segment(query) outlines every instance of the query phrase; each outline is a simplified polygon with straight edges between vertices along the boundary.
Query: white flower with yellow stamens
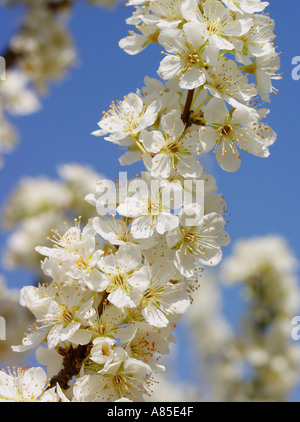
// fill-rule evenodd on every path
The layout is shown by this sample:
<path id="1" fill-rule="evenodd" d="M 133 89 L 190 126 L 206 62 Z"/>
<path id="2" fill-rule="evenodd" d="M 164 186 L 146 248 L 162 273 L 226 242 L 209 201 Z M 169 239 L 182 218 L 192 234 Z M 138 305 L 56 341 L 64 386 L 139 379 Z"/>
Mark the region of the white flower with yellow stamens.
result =
<path id="1" fill-rule="evenodd" d="M 128 358 L 127 353 L 120 347 L 116 347 L 114 360 L 104 369 L 98 375 L 85 375 L 79 378 L 76 382 L 73 389 L 73 401 L 84 402 L 109 402 L 124 398 L 130 399 L 134 401 L 143 401 L 143 393 L 149 393 L 148 385 L 149 383 L 149 378 L 152 373 L 150 366 L 140 360 L 132 358 Z"/>
<path id="2" fill-rule="evenodd" d="M 276 96 L 277 91 L 272 84 L 272 80 L 282 79 L 281 75 L 277 73 L 280 68 L 280 58 L 278 53 L 274 50 L 263 56 L 256 58 L 253 67 L 253 74 L 254 72 L 258 92 L 263 101 L 270 102 L 270 94 L 274 92 Z"/>
<path id="3" fill-rule="evenodd" d="M 52 402 L 57 402 L 59 399 L 55 392 L 55 388 L 52 388 L 46 391 L 47 383 L 47 376 L 44 370 L 39 367 L 33 367 L 26 370 L 19 368 L 12 371 L 9 370 L 8 373 L 4 371 L 0 371 L 0 402 L 43 402 L 47 401 Z"/>
<path id="4" fill-rule="evenodd" d="M 206 81 L 207 77 L 207 70 L 208 66 L 215 65 L 218 58 L 218 50 L 208 43 L 209 36 L 205 26 L 194 22 L 190 22 L 183 25 L 183 30 L 173 28 L 162 31 L 159 37 L 159 42 L 166 50 L 169 54 L 161 61 L 158 73 L 161 78 L 166 80 L 173 79 L 177 77 L 179 81 L 180 88 L 191 90 L 203 85 Z"/>
<path id="5" fill-rule="evenodd" d="M 170 208 L 171 207 L 169 195 L 164 195 L 162 191 L 167 192 L 167 188 L 164 190 L 159 180 L 154 180 L 154 183 L 151 183 L 151 178 L 147 179 L 146 175 L 143 180 L 145 184 L 141 190 L 137 190 L 131 196 L 127 196 L 123 202 L 118 206 L 117 211 L 121 216 L 132 218 L 131 229 L 132 236 L 137 239 L 144 239 L 151 238 L 157 234 L 163 234 L 172 229 L 178 226 L 179 222 L 177 215 L 171 213 Z"/>
<path id="6" fill-rule="evenodd" d="M 58 265 L 55 259 L 62 262 L 67 261 L 74 262 L 74 267 L 69 267 L 74 271 L 69 271 L 68 274 L 72 274 L 73 278 L 80 278 L 80 276 L 90 272 L 96 265 L 100 257 L 103 253 L 102 249 L 99 248 L 99 242 L 95 239 L 96 234 L 89 223 L 86 225 L 83 230 L 80 229 L 78 219 L 75 219 L 77 225 L 67 230 L 65 234 L 61 235 L 55 230 L 53 230 L 53 235 L 51 240 L 54 244 L 54 248 L 42 247 L 36 247 L 36 251 L 43 255 L 53 259 L 54 265 Z M 51 265 L 50 261 L 47 266 L 48 271 Z"/>
<path id="7" fill-rule="evenodd" d="M 161 267 L 157 269 L 157 260 L 152 270 L 150 284 L 143 294 L 141 302 L 142 314 L 147 322 L 151 325 L 159 328 L 166 327 L 169 323 L 168 315 L 173 314 L 182 315 L 188 308 L 190 304 L 190 301 L 184 284 L 176 281 L 173 284 L 170 280 L 175 277 L 175 268 L 173 263 L 165 259 L 161 261 Z"/>
<path id="8" fill-rule="evenodd" d="M 149 365 L 156 372 L 161 372 L 165 370 L 164 366 L 160 362 L 161 356 L 169 353 L 170 335 L 170 328 L 156 328 L 145 323 L 138 324 L 132 325 L 123 328 L 120 332 L 120 339 L 123 344 L 124 350 L 127 352 L 129 357 L 140 360 Z"/>
<path id="9" fill-rule="evenodd" d="M 181 23 L 183 19 L 181 11 L 182 0 L 155 0 L 148 4 L 149 12 L 142 15 L 142 20 L 148 25 L 154 22 L 159 29 L 169 28 L 174 28 L 178 27 Z"/>
<path id="10" fill-rule="evenodd" d="M 136 24 L 136 28 L 141 32 L 138 34 L 132 31 L 129 31 L 129 35 L 119 41 L 119 45 L 127 54 L 134 55 L 139 53 L 142 51 L 157 38 L 159 34 L 159 31 L 156 24 L 149 24 L 137 25 Z"/>
<path id="11" fill-rule="evenodd" d="M 237 56 L 239 61 L 241 61 L 246 64 L 250 64 L 250 57 L 260 57 L 265 55 L 274 50 L 274 46 L 273 42 L 275 38 L 273 31 L 274 30 L 275 22 L 269 16 L 265 15 L 253 15 L 253 24 L 249 31 L 238 38 L 234 38 L 233 41 L 236 50 L 241 53 Z"/>
<path id="12" fill-rule="evenodd" d="M 256 129 L 259 125 L 260 116 L 256 110 L 248 107 L 240 107 L 229 111 L 223 101 L 215 98 L 213 98 L 204 109 L 204 114 L 207 124 L 202 133 L 203 138 L 208 142 L 215 143 L 215 151 L 217 160 L 221 168 L 229 172 L 234 172 L 238 170 L 241 164 L 240 150 L 262 157 L 267 157 L 270 155 L 267 144 L 259 135 Z"/>
<path id="13" fill-rule="evenodd" d="M 143 100 L 137 94 L 129 93 L 124 99 L 124 100 L 117 103 L 112 103 L 109 111 L 103 116 L 102 120 L 98 123 L 100 130 L 93 132 L 93 135 L 102 136 L 109 134 L 105 139 L 111 142 L 126 146 L 131 146 L 134 142 L 130 136 L 135 136 L 142 130 L 156 122 L 158 112 L 159 112 L 161 105 L 158 100 L 154 101 L 148 107 L 144 106 Z"/>
<path id="14" fill-rule="evenodd" d="M 151 168 L 151 175 L 156 178 L 168 178 L 172 168 L 177 170 L 183 177 L 200 177 L 203 171 L 201 164 L 197 160 L 191 153 L 197 148 L 199 137 L 198 130 L 190 133 L 185 133 L 185 126 L 181 119 L 181 114 L 179 110 L 174 110 L 161 118 L 161 130 L 153 131 L 141 131 L 140 140 L 148 152 L 154 155 L 152 159 Z"/>
<path id="15" fill-rule="evenodd" d="M 198 1 L 192 0 L 185 0 L 182 5 L 182 13 L 184 18 L 188 21 L 197 23 L 198 25 L 202 25 L 206 28 L 209 38 L 209 43 L 219 50 L 233 50 L 234 46 L 231 40 L 235 37 L 239 37 L 248 32 L 252 25 L 252 18 L 249 17 L 242 19 L 234 12 L 233 12 L 226 7 L 218 0 L 211 0 L 203 3 L 201 12 L 198 6 Z"/>
<path id="16" fill-rule="evenodd" d="M 91 326 L 96 312 L 93 307 L 94 303 L 94 297 L 81 286 L 75 286 L 72 284 L 68 286 L 59 286 L 53 281 L 49 286 L 41 286 L 37 287 L 29 286 L 25 286 L 21 291 L 21 304 L 27 306 L 36 318 L 36 322 L 23 339 L 22 345 L 18 346 L 13 346 L 13 351 L 25 351 L 40 344 L 47 339 L 48 346 L 51 350 L 62 341 L 70 340 L 77 344 L 87 344 L 93 334 L 85 329 Z"/>
<path id="17" fill-rule="evenodd" d="M 150 278 L 149 268 L 146 266 L 141 264 L 142 258 L 140 251 L 135 245 L 128 243 L 121 245 L 116 253 L 105 256 L 99 260 L 98 265 L 100 272 L 98 280 L 98 288 L 100 292 L 106 290 L 108 294 L 108 300 L 113 304 L 119 308 L 133 307 L 137 306 L 140 302 L 142 294 L 147 288 L 149 284 Z"/>
<path id="18" fill-rule="evenodd" d="M 241 105 L 248 105 L 252 97 L 256 96 L 257 92 L 254 84 L 249 84 L 247 76 L 240 71 L 235 61 L 227 59 L 226 57 L 221 57 L 218 62 L 217 66 L 212 70 L 208 70 L 207 81 L 205 86 L 209 91 L 211 95 L 227 102 L 233 107 L 238 107 Z"/>
<path id="19" fill-rule="evenodd" d="M 227 246 L 230 240 L 229 236 L 224 230 L 225 222 L 222 216 L 214 212 L 206 215 L 202 216 L 201 207 L 198 203 L 193 205 L 184 207 L 180 214 L 180 227 L 175 229 L 167 234 L 166 238 L 169 248 L 173 249 L 174 263 L 179 272 L 186 277 L 193 277 L 193 276 L 198 265 L 214 266 L 218 265 L 222 258 L 222 251 L 221 246 Z"/>

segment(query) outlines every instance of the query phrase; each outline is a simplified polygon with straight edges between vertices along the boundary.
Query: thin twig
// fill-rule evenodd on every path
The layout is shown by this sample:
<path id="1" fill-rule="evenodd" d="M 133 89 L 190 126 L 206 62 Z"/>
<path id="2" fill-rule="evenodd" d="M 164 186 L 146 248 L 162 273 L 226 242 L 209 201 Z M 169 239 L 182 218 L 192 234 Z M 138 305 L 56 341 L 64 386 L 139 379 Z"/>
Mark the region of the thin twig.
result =
<path id="1" fill-rule="evenodd" d="M 194 93 L 194 89 L 190 90 L 188 90 L 185 106 L 183 112 L 181 116 L 181 118 L 186 127 L 188 127 L 192 124 L 189 121 L 190 111 L 193 99 Z"/>

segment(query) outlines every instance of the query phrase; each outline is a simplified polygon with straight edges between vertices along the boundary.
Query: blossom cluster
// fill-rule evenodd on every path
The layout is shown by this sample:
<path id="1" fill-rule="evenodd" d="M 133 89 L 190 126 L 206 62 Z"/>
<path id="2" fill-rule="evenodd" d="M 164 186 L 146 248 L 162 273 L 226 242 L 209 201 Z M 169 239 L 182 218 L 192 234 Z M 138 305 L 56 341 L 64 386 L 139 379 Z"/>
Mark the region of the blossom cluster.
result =
<path id="1" fill-rule="evenodd" d="M 269 16 L 261 13 L 269 3 L 258 1 L 224 1 L 170 0 L 132 1 L 127 2 L 137 8 L 127 23 L 135 26 L 138 32 L 130 31 L 128 36 L 120 41 L 120 47 L 130 54 L 137 54 L 151 43 L 158 43 L 163 49 L 163 56 L 157 74 L 164 80 L 175 82 L 183 89 L 193 93 L 192 105 L 186 118 L 191 126 L 189 132 L 201 141 L 199 153 L 213 150 L 220 166 L 227 171 L 234 172 L 239 168 L 241 161 L 241 150 L 263 158 L 269 156 L 269 147 L 275 142 L 276 134 L 263 120 L 270 110 L 263 108 L 258 108 L 256 104 L 258 96 L 264 102 L 269 102 L 271 93 L 276 91 L 272 84 L 272 80 L 282 78 L 278 73 L 280 65 L 279 55 L 274 46 L 274 22 Z M 105 120 L 101 124 L 101 129 L 105 124 Z"/>
<path id="2" fill-rule="evenodd" d="M 164 81 L 146 77 L 144 87 L 128 94 L 121 101 L 113 102 L 99 122 L 100 129 L 92 133 L 127 150 L 120 160 L 124 166 L 142 160 L 146 170 L 129 181 L 121 176 L 117 181 L 100 180 L 95 192 L 86 195 L 86 201 L 95 207 L 98 215 L 82 225 L 80 215 L 64 234 L 53 228 L 52 237 L 53 247 L 40 246 L 35 249 L 43 256 L 42 269 L 51 281 L 34 286 L 25 286 L 21 291 L 21 304 L 31 311 L 36 320 L 24 337 L 21 345 L 12 347 L 14 351 L 25 351 L 38 347 L 37 357 L 48 369 L 49 382 L 45 393 L 55 390 L 60 400 L 87 401 L 142 400 L 145 394 L 150 394 L 152 374 L 164 370 L 160 362 L 174 340 L 173 331 L 178 321 L 191 305 L 203 268 L 217 266 L 222 258 L 222 248 L 230 243 L 230 237 L 226 230 L 226 202 L 217 189 L 215 177 L 205 173 L 199 159 L 205 153 L 214 151 L 219 164 L 226 171 L 235 172 L 240 166 L 240 149 L 261 157 L 267 157 L 276 136 L 269 126 L 261 121 L 269 110 L 256 108 L 254 101 L 258 92 L 266 102 L 272 89 L 271 79 L 277 77 L 278 56 L 273 46 L 273 21 L 261 13 L 267 4 L 259 1 L 236 2 L 213 0 L 209 2 L 189 0 L 146 1 L 134 0 L 128 4 L 137 6 L 128 23 L 135 25 L 140 34 L 131 33 L 119 45 L 130 54 L 138 53 L 150 42 L 156 42 L 164 48 L 165 56 L 159 65 L 158 74 Z M 262 94 L 261 72 L 269 85 Z M 256 77 L 256 85 L 247 79 L 252 70 Z"/>

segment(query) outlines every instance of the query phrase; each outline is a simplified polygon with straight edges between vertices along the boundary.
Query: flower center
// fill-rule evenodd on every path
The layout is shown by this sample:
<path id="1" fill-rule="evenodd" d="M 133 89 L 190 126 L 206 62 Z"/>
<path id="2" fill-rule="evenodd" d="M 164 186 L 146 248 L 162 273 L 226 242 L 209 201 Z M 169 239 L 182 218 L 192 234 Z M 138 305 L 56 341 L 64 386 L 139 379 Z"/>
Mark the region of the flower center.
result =
<path id="1" fill-rule="evenodd" d="M 73 321 L 73 314 L 70 310 L 69 308 L 62 304 L 61 304 L 59 308 L 60 315 L 60 319 L 66 323 L 69 323 Z"/>
<path id="2" fill-rule="evenodd" d="M 233 129 L 231 125 L 227 125 L 223 127 L 221 132 L 223 136 L 225 136 L 229 135 L 229 133 L 233 131 Z"/>
<path id="3" fill-rule="evenodd" d="M 118 287 L 120 287 L 124 285 L 125 283 L 126 285 L 127 277 L 124 276 L 124 274 L 118 273 L 114 276 L 113 281 L 113 283 Z"/>
<path id="4" fill-rule="evenodd" d="M 160 204 L 156 202 L 154 202 L 150 200 L 148 202 L 148 206 L 147 208 L 148 214 L 153 215 L 157 215 L 159 213 L 160 209 Z"/>
<path id="5" fill-rule="evenodd" d="M 128 276 L 126 273 L 119 271 L 121 272 L 117 272 L 110 277 L 111 281 L 110 285 L 108 286 L 107 291 L 109 293 L 113 292 L 120 288 L 121 288 L 126 291 L 124 292 L 130 293 L 131 289 L 129 285 L 128 284 Z"/>
<path id="6" fill-rule="evenodd" d="M 211 34 L 209 35 L 216 34 L 217 34 L 220 29 L 221 29 L 223 25 L 219 17 L 216 21 L 210 20 L 207 21 L 207 31 Z"/>
<path id="7" fill-rule="evenodd" d="M 193 64 L 191 65 L 196 64 L 200 62 L 200 58 L 198 52 L 194 49 L 193 51 L 189 53 L 187 59 L 188 63 Z"/>

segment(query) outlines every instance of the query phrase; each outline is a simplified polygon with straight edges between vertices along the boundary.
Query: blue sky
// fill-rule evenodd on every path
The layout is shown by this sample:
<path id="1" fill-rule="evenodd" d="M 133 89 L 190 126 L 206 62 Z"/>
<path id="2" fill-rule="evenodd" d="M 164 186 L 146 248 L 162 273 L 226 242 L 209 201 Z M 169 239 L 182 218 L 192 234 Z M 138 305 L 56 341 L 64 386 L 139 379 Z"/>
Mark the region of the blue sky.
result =
<path id="1" fill-rule="evenodd" d="M 42 99 L 42 110 L 31 116 L 11 119 L 20 134 L 20 143 L 13 153 L 5 157 L 5 166 L 0 172 L 0 206 L 24 175 L 38 176 L 43 174 L 56 178 L 56 168 L 59 163 L 74 162 L 91 165 L 98 171 L 113 179 L 118 176 L 119 171 L 128 170 L 130 175 L 143 169 L 139 164 L 126 169 L 119 166 L 118 159 L 120 153 L 117 147 L 103 140 L 90 135 L 112 100 L 122 99 L 123 95 L 142 87 L 144 76 L 155 76 L 161 58 L 160 49 L 153 45 L 137 56 L 128 56 L 118 46 L 118 42 L 131 28 L 124 22 L 132 11 L 122 3 L 110 11 L 97 7 L 92 7 L 79 2 L 74 11 L 69 24 L 79 54 L 79 64 L 69 72 L 62 82 L 51 85 L 49 95 Z M 215 165 L 210 169 L 216 177 L 219 190 L 226 198 L 230 215 L 228 230 L 233 241 L 245 237 L 275 233 L 285 236 L 298 257 L 300 257 L 299 226 L 299 182 L 300 132 L 299 128 L 300 114 L 300 82 L 291 78 L 293 56 L 300 56 L 299 29 L 300 1 L 285 2 L 284 7 L 281 0 L 270 0 L 268 11 L 276 23 L 275 31 L 278 48 L 281 53 L 283 80 L 274 82 L 279 91 L 277 96 L 273 95 L 268 118 L 269 123 L 279 136 L 271 151 L 271 155 L 267 160 L 248 155 L 242 157 L 242 167 L 237 173 L 227 174 Z M 0 7 L 1 49 L 18 26 L 20 14 Z M 4 273 L 10 286 L 20 286 L 31 282 L 30 274 L 22 271 L 6 272 L 0 268 L 0 273 Z M 232 314 L 239 308 L 236 296 L 227 291 L 225 297 L 228 308 Z M 0 232 L 0 250 L 4 247 L 6 236 Z M 231 251 L 229 246 L 225 251 L 225 256 Z"/>

